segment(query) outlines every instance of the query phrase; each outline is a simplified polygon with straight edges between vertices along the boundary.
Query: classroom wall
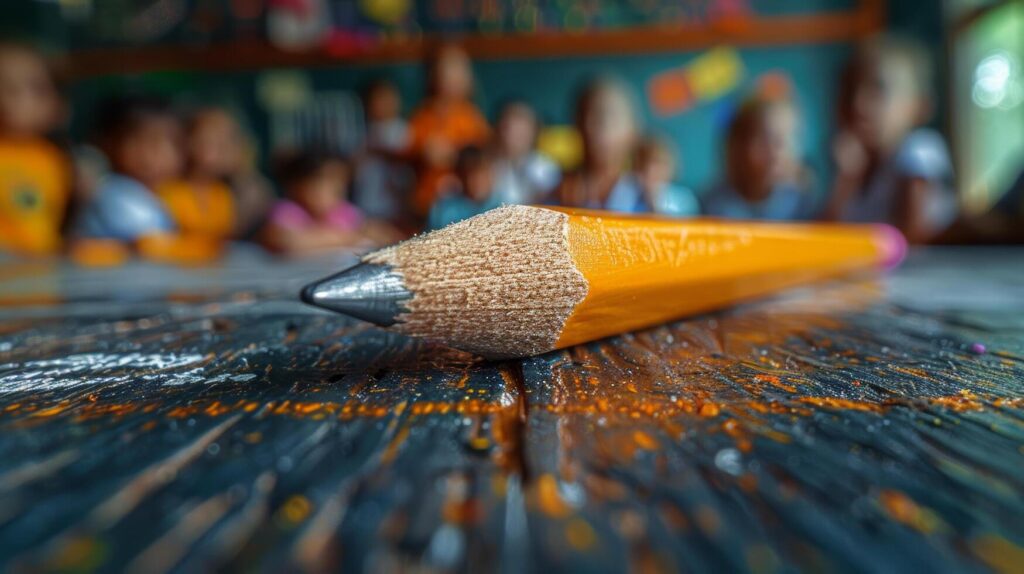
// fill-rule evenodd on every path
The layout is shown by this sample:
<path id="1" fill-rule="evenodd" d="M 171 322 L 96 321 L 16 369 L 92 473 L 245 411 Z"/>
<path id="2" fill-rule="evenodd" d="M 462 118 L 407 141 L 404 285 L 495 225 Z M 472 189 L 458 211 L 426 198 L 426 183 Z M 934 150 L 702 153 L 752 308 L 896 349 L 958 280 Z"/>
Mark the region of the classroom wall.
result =
<path id="1" fill-rule="evenodd" d="M 805 117 L 804 128 L 805 153 L 813 169 L 821 173 L 828 168 L 827 139 L 833 125 L 832 103 L 839 70 L 850 49 L 846 44 L 738 50 L 744 71 L 740 84 L 719 98 L 700 103 L 682 113 L 665 117 L 656 117 L 645 97 L 644 87 L 654 75 L 690 63 L 704 51 L 673 54 L 560 58 L 537 60 L 483 61 L 474 64 L 478 82 L 477 102 L 490 118 L 502 101 L 515 97 L 526 99 L 537 108 L 545 122 L 555 124 L 572 123 L 575 92 L 587 78 L 600 74 L 614 74 L 633 86 L 646 127 L 676 142 L 682 167 L 678 180 L 700 192 L 719 179 L 721 134 L 736 104 L 751 90 L 758 77 L 769 72 L 781 72 L 789 77 Z M 229 74 L 220 73 L 166 72 L 131 78 L 111 77 L 85 80 L 72 87 L 72 98 L 77 112 L 73 120 L 73 131 L 83 135 L 88 131 L 88 112 L 104 94 L 121 89 L 147 90 L 163 93 L 183 101 L 228 103 L 244 110 L 256 135 L 265 140 L 268 130 L 268 117 L 256 95 L 259 73 L 250 72 Z M 422 71 L 418 63 L 380 66 L 347 66 L 334 69 L 317 69 L 305 71 L 315 91 L 342 90 L 360 91 L 371 79 L 383 76 L 393 79 L 401 87 L 408 112 L 422 96 Z"/>
<path id="2" fill-rule="evenodd" d="M 499 103 L 513 97 L 524 98 L 537 108 L 545 122 L 559 124 L 572 122 L 574 94 L 584 80 L 598 74 L 614 74 L 633 86 L 647 127 L 675 142 L 682 168 L 677 180 L 701 193 L 720 179 L 721 134 L 737 103 L 749 94 L 762 74 L 778 72 L 787 76 L 803 113 L 804 156 L 821 183 L 830 177 L 829 138 L 834 126 L 835 89 L 843 62 L 850 52 L 850 43 L 825 43 L 737 50 L 744 70 L 739 83 L 724 93 L 697 104 L 680 114 L 656 116 L 643 91 L 649 80 L 660 73 L 687 65 L 707 51 L 647 55 L 570 57 L 475 62 L 478 84 L 477 101 L 490 118 Z M 76 112 L 71 130 L 78 136 L 88 133 L 88 112 L 105 93 L 126 88 L 161 92 L 185 101 L 226 103 L 242 110 L 249 120 L 253 132 L 262 140 L 265 159 L 269 119 L 257 96 L 260 72 L 217 73 L 169 72 L 130 77 L 109 77 L 84 80 L 72 86 L 71 98 Z M 340 65 L 335 68 L 318 68 L 304 71 L 315 91 L 340 90 L 360 91 L 371 79 L 382 76 L 392 78 L 404 93 L 408 112 L 422 97 L 422 75 L 418 62 L 388 65 Z M 942 13 L 938 2 L 925 11 L 918 3 L 887 2 L 888 29 L 913 36 L 935 47 L 936 63 L 944 70 Z M 857 4 L 851 0 L 814 0 L 805 3 L 788 0 L 759 0 L 752 4 L 760 14 L 779 14 L 849 9 Z M 935 90 L 939 111 L 932 124 L 945 129 L 946 103 L 943 90 Z M 944 85 L 945 74 L 939 73 L 937 85 Z M 42 36 L 61 37 L 56 32 Z"/>

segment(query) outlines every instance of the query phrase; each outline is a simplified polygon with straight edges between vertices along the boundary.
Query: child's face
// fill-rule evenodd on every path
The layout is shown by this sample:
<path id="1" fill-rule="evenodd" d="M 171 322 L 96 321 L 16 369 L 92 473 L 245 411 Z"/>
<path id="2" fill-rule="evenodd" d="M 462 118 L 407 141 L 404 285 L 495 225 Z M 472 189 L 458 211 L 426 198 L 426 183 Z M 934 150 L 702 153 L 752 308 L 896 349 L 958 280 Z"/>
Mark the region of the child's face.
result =
<path id="1" fill-rule="evenodd" d="M 906 134 L 923 119 L 925 103 L 919 92 L 911 62 L 908 58 L 878 56 L 854 72 L 850 87 L 851 93 L 846 95 L 842 119 L 846 125 L 870 150 L 881 150 L 890 149 L 899 143 Z"/>
<path id="2" fill-rule="evenodd" d="M 648 189 L 657 189 L 671 181 L 675 170 L 674 162 L 668 153 L 660 150 L 650 152 L 640 159 L 635 167 L 636 176 L 640 181 L 641 185 Z"/>
<path id="3" fill-rule="evenodd" d="M 291 197 L 305 208 L 315 219 L 323 219 L 347 197 L 349 178 L 349 171 L 346 165 L 340 162 L 331 162 L 322 167 L 314 173 L 294 185 L 290 192 Z"/>
<path id="4" fill-rule="evenodd" d="M 401 100 L 398 91 L 390 86 L 379 86 L 370 93 L 367 104 L 367 113 L 368 119 L 372 122 L 381 122 L 390 120 L 396 118 L 400 115 L 401 107 Z"/>
<path id="5" fill-rule="evenodd" d="M 436 69 L 437 78 L 435 78 L 438 96 L 444 99 L 453 100 L 466 99 L 470 97 L 473 80 L 471 66 L 468 56 L 461 50 L 457 48 L 446 48 L 439 54 Z"/>
<path id="6" fill-rule="evenodd" d="M 7 134 L 20 136 L 41 135 L 55 128 L 60 118 L 60 99 L 51 77 L 43 61 L 36 55 L 26 50 L 12 49 L 0 50 L 0 130 Z"/>
<path id="7" fill-rule="evenodd" d="M 112 158 L 115 168 L 119 171 L 138 180 L 152 189 L 161 184 L 181 176 L 184 160 L 181 127 L 178 121 L 173 118 L 154 117 L 143 120 L 131 131 L 123 136 L 114 149 L 115 157 Z"/>
<path id="8" fill-rule="evenodd" d="M 635 139 L 635 128 L 631 105 L 626 95 L 616 90 L 606 89 L 594 95 L 583 115 L 581 129 L 587 157 L 592 164 L 621 167 L 632 149 Z"/>
<path id="9" fill-rule="evenodd" d="M 227 177 L 236 173 L 243 162 L 243 149 L 242 137 L 237 124 L 230 115 L 222 111 L 207 111 L 196 118 L 187 141 L 192 168 L 196 173 L 210 177 Z"/>
<path id="10" fill-rule="evenodd" d="M 521 105 L 514 105 L 504 112 L 497 127 L 500 144 L 507 154 L 518 157 L 528 153 L 532 150 L 537 130 L 536 119 L 530 109 Z"/>
<path id="11" fill-rule="evenodd" d="M 798 168 L 796 136 L 797 130 L 797 119 L 795 111 L 787 106 L 773 106 L 766 110 L 757 122 L 741 149 L 741 169 L 746 180 L 755 183 L 751 189 L 769 189 L 774 185 L 791 179 Z"/>
<path id="12" fill-rule="evenodd" d="M 484 202 L 491 196 L 494 176 L 492 167 L 489 163 L 476 166 L 469 170 L 463 176 L 463 183 L 466 195 L 470 198 L 477 202 Z"/>

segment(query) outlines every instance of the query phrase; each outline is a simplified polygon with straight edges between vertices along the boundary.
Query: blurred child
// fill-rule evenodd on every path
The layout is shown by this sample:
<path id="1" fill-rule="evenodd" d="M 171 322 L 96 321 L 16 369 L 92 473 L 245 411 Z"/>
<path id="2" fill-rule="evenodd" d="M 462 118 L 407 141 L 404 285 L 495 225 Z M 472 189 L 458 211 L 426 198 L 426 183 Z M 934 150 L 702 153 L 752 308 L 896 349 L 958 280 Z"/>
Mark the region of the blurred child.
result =
<path id="1" fill-rule="evenodd" d="M 407 147 L 409 139 L 409 124 L 401 117 L 402 107 L 401 96 L 396 86 L 388 80 L 379 80 L 371 84 L 365 95 L 365 102 L 367 121 L 367 145 L 372 151 L 393 154 L 397 154 L 401 152 Z"/>
<path id="2" fill-rule="evenodd" d="M 206 107 L 198 110 L 191 115 L 186 126 L 186 147 L 187 167 L 184 179 L 160 186 L 158 193 L 182 233 L 205 235 L 221 241 L 235 237 L 244 237 L 261 222 L 273 200 L 273 193 L 269 183 L 253 169 L 247 159 L 247 142 L 239 124 L 231 113 L 220 107 Z"/>
<path id="3" fill-rule="evenodd" d="M 637 119 L 634 105 L 628 89 L 618 81 L 610 78 L 602 78 L 589 83 L 583 90 L 576 101 L 576 123 L 583 141 L 583 161 L 580 168 L 564 178 L 555 195 L 556 202 L 566 206 L 630 212 L 648 212 L 650 207 L 636 180 L 629 176 L 628 168 L 637 138 Z"/>
<path id="4" fill-rule="evenodd" d="M 488 138 L 490 130 L 484 117 L 470 99 L 473 91 L 473 73 L 468 55 L 455 44 L 442 44 L 427 61 L 428 87 L 426 100 L 414 114 L 410 123 L 410 150 L 419 167 L 418 182 L 413 198 L 413 210 L 419 216 L 425 215 L 439 190 L 440 183 L 453 167 L 458 150 L 468 145 L 483 145 Z"/>
<path id="5" fill-rule="evenodd" d="M 633 166 L 633 176 L 652 211 L 660 214 L 676 216 L 694 216 L 699 214 L 700 206 L 696 197 L 690 189 L 672 183 L 676 163 L 675 156 L 669 144 L 660 138 L 649 135 L 641 140 L 634 155 Z"/>
<path id="6" fill-rule="evenodd" d="M 536 150 L 539 123 L 535 112 L 526 102 L 515 100 L 505 104 L 500 110 L 496 127 L 496 157 L 494 193 L 497 202 L 508 204 L 523 204 L 536 202 L 550 194 L 559 183 L 561 176 L 559 168 L 550 158 Z"/>
<path id="7" fill-rule="evenodd" d="M 401 221 L 404 217 L 408 195 L 414 183 L 414 174 L 400 159 L 401 154 L 407 149 L 409 141 L 409 126 L 401 116 L 402 103 L 400 94 L 395 85 L 386 80 L 378 80 L 370 85 L 364 96 L 367 129 L 365 152 L 358 162 L 354 186 L 354 201 L 367 215 L 392 221 Z"/>
<path id="8" fill-rule="evenodd" d="M 709 193 L 704 202 L 704 212 L 711 216 L 742 219 L 785 220 L 802 220 L 813 216 L 815 200 L 809 185 L 807 171 L 799 159 L 798 132 L 798 113 L 790 100 L 755 97 L 742 105 L 728 127 L 725 145 L 725 182 Z"/>
<path id="9" fill-rule="evenodd" d="M 315 152 L 305 152 L 286 159 L 279 168 L 279 180 L 285 191 L 286 199 L 280 200 L 272 209 L 263 232 L 263 242 L 270 250 L 287 255 L 304 255 L 339 248 L 351 248 L 373 244 L 388 243 L 398 238 L 388 226 L 366 218 L 360 210 L 348 201 L 351 170 L 349 163 L 339 156 Z"/>
<path id="10" fill-rule="evenodd" d="M 913 242 L 927 241 L 943 230 L 956 217 L 956 199 L 950 184 L 951 164 L 944 140 L 938 133 L 921 127 L 930 115 L 931 72 L 929 58 L 922 47 L 903 39 L 883 38 L 862 45 L 848 65 L 842 81 L 839 108 L 840 131 L 835 139 L 834 146 L 837 174 L 832 196 L 825 214 L 827 218 L 853 221 L 889 223 L 896 226 Z"/>
<path id="11" fill-rule="evenodd" d="M 47 254 L 56 252 L 60 245 L 60 230 L 70 192 L 70 170 L 66 155 L 45 137 L 56 129 L 62 114 L 62 102 L 53 76 L 42 56 L 29 47 L 17 44 L 0 44 L 0 249 L 25 254 Z"/>
<path id="12" fill-rule="evenodd" d="M 459 152 L 456 164 L 456 176 L 447 178 L 439 196 L 430 210 L 428 221 L 428 229 L 437 229 L 473 216 L 498 206 L 500 203 L 493 192 L 495 177 L 495 156 L 488 148 L 480 146 L 467 146 Z"/>
<path id="13" fill-rule="evenodd" d="M 188 119 L 185 132 L 185 145 L 187 166 L 184 178 L 162 184 L 156 190 L 179 232 L 206 236 L 219 241 L 227 240 L 236 231 L 235 203 L 230 189 L 225 182 L 226 177 L 235 170 L 240 158 L 240 144 L 237 126 L 232 118 L 222 110 L 210 108 L 198 112 Z"/>
<path id="14" fill-rule="evenodd" d="M 175 232 L 175 224 L 154 192 L 159 186 L 180 177 L 184 163 L 181 124 L 168 103 L 159 98 L 143 96 L 114 97 L 104 103 L 97 112 L 97 128 L 100 147 L 108 159 L 111 172 L 102 178 L 92 198 L 78 215 L 74 230 L 78 237 L 108 239 L 132 242 L 149 235 Z"/>

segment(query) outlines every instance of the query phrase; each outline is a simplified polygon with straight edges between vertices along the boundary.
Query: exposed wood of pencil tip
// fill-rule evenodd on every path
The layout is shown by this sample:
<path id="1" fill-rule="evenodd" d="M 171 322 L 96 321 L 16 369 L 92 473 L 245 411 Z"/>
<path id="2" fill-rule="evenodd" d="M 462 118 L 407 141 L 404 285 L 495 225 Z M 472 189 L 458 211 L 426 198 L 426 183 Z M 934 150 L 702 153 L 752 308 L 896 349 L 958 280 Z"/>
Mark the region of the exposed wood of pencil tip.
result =
<path id="1" fill-rule="evenodd" d="M 568 215 L 551 210 L 524 206 L 506 206 L 368 255 L 363 262 L 389 266 L 402 275 L 406 287 L 414 296 L 404 304 L 408 312 L 400 316 L 394 328 L 404 333 L 440 342 L 490 358 L 533 355 L 554 349 L 567 318 L 588 293 L 588 283 L 575 265 L 568 248 Z"/>

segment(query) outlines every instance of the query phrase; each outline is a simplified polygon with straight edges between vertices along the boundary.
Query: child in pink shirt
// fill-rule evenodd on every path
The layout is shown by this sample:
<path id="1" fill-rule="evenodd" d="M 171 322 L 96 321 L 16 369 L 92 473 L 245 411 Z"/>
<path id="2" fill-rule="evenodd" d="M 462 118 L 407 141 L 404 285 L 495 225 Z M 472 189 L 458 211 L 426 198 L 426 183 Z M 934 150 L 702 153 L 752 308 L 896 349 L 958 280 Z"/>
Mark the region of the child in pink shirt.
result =
<path id="1" fill-rule="evenodd" d="M 355 248 L 388 243 L 398 239 L 396 232 L 388 225 L 368 219 L 348 199 L 351 169 L 347 161 L 337 156 L 317 153 L 301 153 L 282 162 L 279 177 L 287 198 L 277 202 L 271 211 L 263 235 L 263 242 L 270 250 L 287 255 L 302 255 L 340 248 Z"/>

